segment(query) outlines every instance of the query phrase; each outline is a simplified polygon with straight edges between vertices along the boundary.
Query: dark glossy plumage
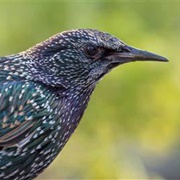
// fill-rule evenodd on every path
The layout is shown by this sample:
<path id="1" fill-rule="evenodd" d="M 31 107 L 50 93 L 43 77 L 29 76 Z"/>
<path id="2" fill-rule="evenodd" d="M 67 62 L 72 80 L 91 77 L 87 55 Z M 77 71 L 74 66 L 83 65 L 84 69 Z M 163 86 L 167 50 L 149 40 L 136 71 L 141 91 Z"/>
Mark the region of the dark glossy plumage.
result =
<path id="1" fill-rule="evenodd" d="M 166 61 L 165 58 L 143 51 L 128 46 L 118 39 L 106 33 L 100 32 L 96 30 L 86 29 L 80 29 L 65 32 L 58 34 L 43 42 L 25 51 L 18 54 L 0 58 L 0 152 L 0 179 L 26 180 L 35 178 L 41 172 L 52 162 L 61 150 L 77 126 L 86 108 L 91 94 L 99 80 L 114 67 L 124 63 L 136 60 L 151 60 Z"/>

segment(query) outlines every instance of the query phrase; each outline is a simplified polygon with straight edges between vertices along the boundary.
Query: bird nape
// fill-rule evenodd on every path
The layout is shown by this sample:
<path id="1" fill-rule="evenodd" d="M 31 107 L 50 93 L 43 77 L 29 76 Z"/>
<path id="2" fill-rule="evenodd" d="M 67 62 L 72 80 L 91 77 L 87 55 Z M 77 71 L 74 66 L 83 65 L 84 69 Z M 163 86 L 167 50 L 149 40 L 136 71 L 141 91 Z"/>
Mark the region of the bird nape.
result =
<path id="1" fill-rule="evenodd" d="M 67 31 L 58 34 L 41 43 L 40 43 L 29 49 L 20 53 L 0 58 L 0 151 L 0 179 L 26 180 L 33 179 L 47 167 L 52 162 L 62 149 L 78 125 L 83 114 L 86 108 L 91 95 L 96 85 L 102 77 L 115 67 L 128 62 L 137 61 L 160 61 L 164 62 L 168 60 L 161 56 L 145 51 L 139 50 L 127 45 L 123 42 L 110 34 L 91 29 L 79 29 L 75 30 Z"/>

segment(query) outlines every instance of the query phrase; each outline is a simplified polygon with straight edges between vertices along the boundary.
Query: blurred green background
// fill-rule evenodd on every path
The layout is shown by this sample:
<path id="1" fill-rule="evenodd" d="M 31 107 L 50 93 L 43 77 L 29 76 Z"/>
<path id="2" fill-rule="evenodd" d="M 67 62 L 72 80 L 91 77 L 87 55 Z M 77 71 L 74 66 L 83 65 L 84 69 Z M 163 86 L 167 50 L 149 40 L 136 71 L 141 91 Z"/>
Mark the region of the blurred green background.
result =
<path id="1" fill-rule="evenodd" d="M 170 63 L 161 63 L 151 62 L 143 63 L 139 62 L 127 64 L 117 68 L 104 78 L 97 87 L 93 95 L 83 118 L 78 128 L 61 153 L 49 167 L 37 179 L 117 179 L 150 179 L 157 178 L 159 179 L 176 178 L 180 179 L 180 65 L 180 1 L 87 1 L 42 1 L 38 0 L 30 1 L 5 1 L 0 1 L 0 56 L 16 53 L 22 51 L 39 42 L 46 39 L 54 34 L 68 29 L 83 28 L 93 28 L 108 32 L 118 37 L 130 45 L 150 51 L 164 56 L 170 59 Z"/>

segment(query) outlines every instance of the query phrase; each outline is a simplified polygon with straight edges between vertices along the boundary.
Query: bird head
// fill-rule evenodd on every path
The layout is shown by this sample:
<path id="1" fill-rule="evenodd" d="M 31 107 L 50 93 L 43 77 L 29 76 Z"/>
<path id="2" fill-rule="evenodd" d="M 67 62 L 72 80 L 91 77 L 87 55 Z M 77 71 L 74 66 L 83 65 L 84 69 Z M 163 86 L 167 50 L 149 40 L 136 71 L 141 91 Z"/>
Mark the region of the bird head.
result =
<path id="1" fill-rule="evenodd" d="M 122 64 L 134 61 L 160 61 L 164 62 L 168 60 L 161 56 L 145 51 L 137 49 L 126 44 L 119 39 L 107 33 L 106 33 L 91 29 L 78 29 L 76 30 L 66 31 L 58 34 L 39 44 L 22 53 L 27 60 L 28 58 L 29 73 L 31 78 L 49 85 L 56 86 L 62 86 L 65 88 L 75 87 L 82 88 L 93 88 L 101 78 L 111 70 L 116 67 Z"/>

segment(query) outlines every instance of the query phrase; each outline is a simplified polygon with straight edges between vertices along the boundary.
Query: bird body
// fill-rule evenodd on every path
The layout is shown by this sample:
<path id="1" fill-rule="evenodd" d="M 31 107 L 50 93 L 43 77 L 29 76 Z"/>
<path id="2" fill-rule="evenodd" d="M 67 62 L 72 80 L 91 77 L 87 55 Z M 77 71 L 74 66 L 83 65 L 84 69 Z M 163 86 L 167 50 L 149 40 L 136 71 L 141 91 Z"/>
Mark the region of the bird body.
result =
<path id="1" fill-rule="evenodd" d="M 65 144 L 77 126 L 87 104 L 92 91 L 85 92 L 72 90 L 68 92 L 64 93 L 61 91 L 54 91 L 54 89 L 40 83 L 14 78 L 8 78 L 9 74 L 0 85 L 0 104 L 1 102 L 0 111 L 1 126 L 0 151 L 0 166 L 1 170 L 0 179 L 29 179 L 29 177 L 34 178 L 39 172 L 50 164 L 58 154 Z M 26 173 L 27 169 L 30 172 Z"/>
<path id="2" fill-rule="evenodd" d="M 117 66 L 124 63 L 136 60 L 151 60 L 166 61 L 166 59 L 160 56 L 128 46 L 124 43 L 110 34 L 90 29 L 80 29 L 65 32 L 58 34 L 43 42 L 21 53 L 0 58 L 0 179 L 26 180 L 35 178 L 41 172 L 54 160 L 66 143 L 78 125 L 90 99 L 90 96 L 99 80 L 112 69 Z"/>
<path id="3" fill-rule="evenodd" d="M 6 85 L 2 85 L 1 94 L 3 94 L 0 99 L 1 101 L 1 111 L 2 127 L 0 144 L 2 148 L 0 152 L 0 162 L 2 172 L 1 175 L 8 170 L 5 178 L 21 179 L 25 179 L 29 177 L 33 178 L 41 169 L 47 167 L 57 155 L 64 145 L 78 124 L 84 110 L 84 107 L 87 102 L 82 103 L 82 107 L 78 107 L 80 102 L 79 96 L 71 94 L 69 97 L 59 97 L 46 87 L 42 86 L 41 84 L 23 81 L 25 82 L 11 82 Z M 77 96 L 76 100 L 72 102 L 72 96 Z M 30 169 L 29 173 L 27 175 L 25 170 Z M 13 178 L 15 174 L 19 174 L 17 178 Z"/>

